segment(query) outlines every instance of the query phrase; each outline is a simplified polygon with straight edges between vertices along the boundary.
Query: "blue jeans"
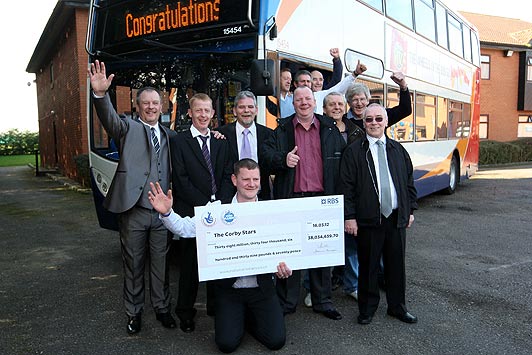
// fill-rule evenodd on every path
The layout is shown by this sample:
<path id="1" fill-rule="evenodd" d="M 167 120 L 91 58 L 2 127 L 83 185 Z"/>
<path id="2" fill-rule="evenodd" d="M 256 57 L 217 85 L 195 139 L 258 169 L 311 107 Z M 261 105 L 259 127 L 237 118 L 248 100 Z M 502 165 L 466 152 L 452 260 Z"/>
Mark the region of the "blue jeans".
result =
<path id="1" fill-rule="evenodd" d="M 345 234 L 345 260 L 344 275 L 343 279 L 344 287 L 343 289 L 346 294 L 349 294 L 357 290 L 358 290 L 358 266 L 357 243 L 356 239 L 353 235 L 349 234 Z"/>

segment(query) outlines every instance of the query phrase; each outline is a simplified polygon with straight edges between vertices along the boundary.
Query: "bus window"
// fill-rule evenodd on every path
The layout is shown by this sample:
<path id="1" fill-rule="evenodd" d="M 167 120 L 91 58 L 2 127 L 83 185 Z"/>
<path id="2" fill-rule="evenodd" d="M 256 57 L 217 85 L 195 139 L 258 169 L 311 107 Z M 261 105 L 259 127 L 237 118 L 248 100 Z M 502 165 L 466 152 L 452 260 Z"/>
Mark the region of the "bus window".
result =
<path id="1" fill-rule="evenodd" d="M 414 137 L 414 133 L 413 114 L 403 119 L 399 122 L 389 128 L 389 131 L 391 138 L 401 142 L 409 141 L 413 141 Z M 387 96 L 387 102 L 386 107 L 396 107 L 399 103 L 399 89 L 397 88 L 388 87 Z"/>
<path id="2" fill-rule="evenodd" d="M 448 124 L 448 103 L 446 98 L 438 97 L 438 103 L 437 107 L 438 111 L 437 120 L 437 140 L 444 140 L 448 139 L 448 128 L 447 130 Z"/>
<path id="3" fill-rule="evenodd" d="M 434 42 L 436 41 L 434 7 L 432 0 L 414 0 L 415 18 L 415 24 L 416 32 L 424 36 Z"/>
<path id="4" fill-rule="evenodd" d="M 449 122 L 448 129 L 448 135 L 449 139 L 454 138 L 460 138 L 462 134 L 462 115 L 463 107 L 461 102 L 450 101 L 449 109 L 448 122 Z"/>
<path id="5" fill-rule="evenodd" d="M 456 54 L 462 58 L 464 54 L 463 47 L 462 24 L 456 19 L 452 16 L 448 15 L 448 20 L 449 42 L 449 47 L 450 51 Z"/>
<path id="6" fill-rule="evenodd" d="M 390 17 L 411 29 L 413 29 L 412 10 L 412 5 L 411 0 L 386 0 L 386 15 Z"/>
<path id="7" fill-rule="evenodd" d="M 480 66 L 480 60 L 479 43 L 477 35 L 475 32 L 471 31 L 471 35 L 472 53 L 472 63 L 476 66 Z"/>
<path id="8" fill-rule="evenodd" d="M 436 13 L 437 35 L 437 42 L 442 48 L 448 49 L 448 45 L 447 24 L 446 11 L 444 7 L 443 7 L 438 3 L 436 3 Z"/>
<path id="9" fill-rule="evenodd" d="M 382 105 L 384 105 L 384 85 L 380 83 L 370 81 L 362 79 L 357 79 L 357 82 L 359 82 L 364 84 L 369 88 L 371 96 L 369 100 L 369 103 L 376 103 Z"/>
<path id="10" fill-rule="evenodd" d="M 374 8 L 380 11 L 381 12 L 383 11 L 383 7 L 382 0 L 361 0 L 361 2 L 365 3 Z"/>
<path id="11" fill-rule="evenodd" d="M 436 97 L 428 95 L 416 93 L 416 100 L 415 121 L 416 141 L 433 140 L 435 139 L 435 130 L 436 108 Z"/>
<path id="12" fill-rule="evenodd" d="M 461 127 L 461 136 L 462 138 L 466 138 L 470 136 L 470 128 L 471 130 L 470 123 L 471 119 L 469 118 L 471 117 L 470 104 L 465 103 L 461 105 L 463 105 L 462 120 L 460 127 Z"/>
<path id="13" fill-rule="evenodd" d="M 472 61 L 471 44 L 471 30 L 467 27 L 464 24 L 463 29 L 463 33 L 464 53 L 464 59 L 470 62 Z"/>

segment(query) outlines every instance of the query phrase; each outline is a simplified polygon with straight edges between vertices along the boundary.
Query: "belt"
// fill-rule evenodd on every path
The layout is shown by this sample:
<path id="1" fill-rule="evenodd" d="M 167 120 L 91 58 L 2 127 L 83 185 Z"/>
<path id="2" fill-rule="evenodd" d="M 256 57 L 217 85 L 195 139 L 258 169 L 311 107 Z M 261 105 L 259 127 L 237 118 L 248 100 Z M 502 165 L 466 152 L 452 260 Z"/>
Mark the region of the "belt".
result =
<path id="1" fill-rule="evenodd" d="M 323 196 L 324 194 L 324 192 L 294 192 L 292 195 L 292 197 L 297 198 L 308 197 Z"/>

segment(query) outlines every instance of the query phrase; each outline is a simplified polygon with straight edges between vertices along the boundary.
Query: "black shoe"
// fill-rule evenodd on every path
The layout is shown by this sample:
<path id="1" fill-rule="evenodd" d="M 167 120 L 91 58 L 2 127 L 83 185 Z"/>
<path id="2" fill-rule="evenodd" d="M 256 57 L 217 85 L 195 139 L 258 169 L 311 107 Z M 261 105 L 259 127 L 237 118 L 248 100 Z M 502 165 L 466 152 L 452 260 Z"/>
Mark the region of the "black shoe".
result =
<path id="1" fill-rule="evenodd" d="M 175 328 L 176 326 L 176 322 L 169 312 L 164 312 L 166 313 L 157 313 L 156 315 L 156 319 L 161 322 L 162 325 L 166 328 Z"/>
<path id="2" fill-rule="evenodd" d="M 287 309 L 283 310 L 283 315 L 286 316 L 286 315 L 295 313 L 297 311 L 294 309 Z"/>
<path id="3" fill-rule="evenodd" d="M 342 319 L 342 315 L 335 309 L 330 309 L 322 311 L 314 310 L 314 312 L 323 314 L 326 317 L 333 320 L 340 320 Z"/>
<path id="4" fill-rule="evenodd" d="M 358 324 L 365 325 L 366 325 L 370 324 L 372 320 L 372 316 L 370 315 L 364 315 L 360 314 L 357 318 L 357 320 Z"/>
<path id="5" fill-rule="evenodd" d="M 128 334 L 134 334 L 138 333 L 141 329 L 141 316 L 142 315 L 138 314 L 134 316 L 128 316 L 127 330 Z"/>
<path id="6" fill-rule="evenodd" d="M 183 332 L 188 333 L 193 332 L 195 329 L 195 323 L 193 319 L 186 319 L 180 321 L 180 328 Z"/>
<path id="7" fill-rule="evenodd" d="M 398 312 L 392 312 L 392 311 L 388 309 L 387 312 L 388 315 L 392 317 L 396 318 L 403 322 L 411 324 L 416 323 L 417 323 L 418 320 L 416 316 L 413 315 L 408 312 L 396 313 Z"/>

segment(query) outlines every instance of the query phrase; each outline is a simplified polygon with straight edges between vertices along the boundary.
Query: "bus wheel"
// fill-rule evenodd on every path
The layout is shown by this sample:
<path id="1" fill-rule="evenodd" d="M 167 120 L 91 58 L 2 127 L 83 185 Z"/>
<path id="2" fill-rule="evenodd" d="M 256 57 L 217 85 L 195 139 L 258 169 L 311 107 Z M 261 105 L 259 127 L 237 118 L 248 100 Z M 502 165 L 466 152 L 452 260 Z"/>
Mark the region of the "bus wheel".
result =
<path id="1" fill-rule="evenodd" d="M 449 172 L 449 180 L 448 187 L 443 190 L 444 193 L 449 195 L 453 194 L 456 190 L 459 180 L 460 177 L 459 172 L 459 167 L 457 158 L 453 154 L 453 157 L 451 161 Z"/>

